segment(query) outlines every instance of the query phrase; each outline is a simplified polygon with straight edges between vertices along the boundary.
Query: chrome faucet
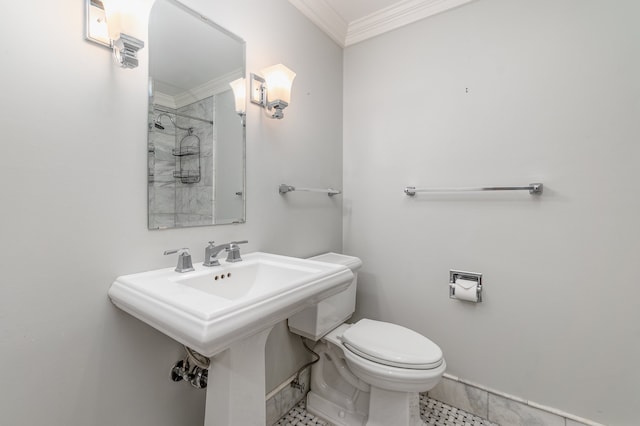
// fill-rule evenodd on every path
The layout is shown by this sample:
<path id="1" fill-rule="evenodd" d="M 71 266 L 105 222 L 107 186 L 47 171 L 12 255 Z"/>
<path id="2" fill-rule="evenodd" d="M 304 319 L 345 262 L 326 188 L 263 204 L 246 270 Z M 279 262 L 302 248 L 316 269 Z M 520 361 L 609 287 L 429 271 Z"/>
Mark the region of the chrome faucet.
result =
<path id="1" fill-rule="evenodd" d="M 213 241 L 209 241 L 209 246 L 205 248 L 205 253 L 203 265 L 208 267 L 219 266 L 220 264 L 217 257 L 222 250 L 226 250 L 227 254 L 226 262 L 237 262 L 242 261 L 240 254 L 239 244 L 249 243 L 246 239 L 242 241 L 234 241 L 216 246 Z"/>
<path id="2" fill-rule="evenodd" d="M 166 250 L 163 255 L 178 254 L 178 262 L 175 271 L 181 273 L 187 272 L 194 271 L 193 267 L 190 253 L 188 248 L 184 248 L 180 249 Z"/>

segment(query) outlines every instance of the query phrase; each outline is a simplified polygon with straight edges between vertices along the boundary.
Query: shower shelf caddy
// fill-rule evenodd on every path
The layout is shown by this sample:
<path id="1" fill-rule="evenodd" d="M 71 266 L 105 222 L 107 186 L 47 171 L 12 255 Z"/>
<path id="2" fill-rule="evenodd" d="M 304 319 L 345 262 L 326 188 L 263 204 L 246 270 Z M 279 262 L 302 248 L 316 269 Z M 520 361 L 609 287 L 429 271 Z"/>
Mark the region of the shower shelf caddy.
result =
<path id="1" fill-rule="evenodd" d="M 172 155 L 179 158 L 179 170 L 173 171 L 173 177 L 180 180 L 183 184 L 199 183 L 201 178 L 200 153 L 200 138 L 193 133 L 193 128 L 187 128 L 187 135 L 181 139 L 178 147 L 172 150 Z M 197 161 L 197 170 L 192 164 Z"/>
<path id="2" fill-rule="evenodd" d="M 172 151 L 173 156 L 179 157 L 193 155 L 198 155 L 200 152 L 199 147 L 187 146 L 188 147 L 178 148 L 179 149 L 174 148 Z"/>

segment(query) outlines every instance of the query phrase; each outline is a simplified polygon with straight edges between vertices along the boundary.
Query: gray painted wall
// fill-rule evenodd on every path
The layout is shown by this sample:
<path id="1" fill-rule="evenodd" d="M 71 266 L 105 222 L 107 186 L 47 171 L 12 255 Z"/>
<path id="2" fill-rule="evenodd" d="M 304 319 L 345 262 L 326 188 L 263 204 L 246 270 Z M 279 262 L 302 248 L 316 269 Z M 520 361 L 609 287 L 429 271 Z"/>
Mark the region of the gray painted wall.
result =
<path id="1" fill-rule="evenodd" d="M 345 50 L 344 143 L 344 250 L 364 260 L 359 282 L 358 315 L 396 322 L 426 334 L 443 348 L 451 374 L 536 402 L 611 425 L 637 424 L 640 341 L 640 316 L 635 292 L 640 240 L 637 163 L 640 156 L 640 52 L 638 48 L 640 4 L 636 1 L 554 0 L 529 1 L 481 0 L 351 47 Z M 538 181 L 546 184 L 544 196 L 535 199 L 526 193 L 436 195 L 407 198 L 402 191 L 406 185 L 437 186 L 518 185 Z M 474 305 L 448 299 L 447 285 L 449 268 L 485 273 L 485 303 Z"/>
<path id="2" fill-rule="evenodd" d="M 147 231 L 146 135 L 147 131 L 147 48 L 141 51 L 141 67 L 130 71 L 114 67 L 109 50 L 84 41 L 84 3 L 78 0 L 13 2 L 1 15 L 2 56 L 0 122 L 4 134 L 1 175 L 3 201 L 0 227 L 3 280 L 0 286 L 0 358 L 4 367 L 0 397 L 0 423 L 7 425 L 111 426 L 115 425 L 196 426 L 203 422 L 204 392 L 168 380 L 169 367 L 183 354 L 181 346 L 112 306 L 106 293 L 115 276 L 174 265 L 175 258 L 161 256 L 164 249 L 187 246 L 193 250 L 194 261 L 202 262 L 207 240 L 249 239 L 246 251 L 262 250 L 301 257 L 342 248 L 341 199 L 324 197 L 283 199 L 276 190 L 280 182 L 342 186 L 342 51 L 284 0 L 241 0 L 230 2 L 184 1 L 191 7 L 247 40 L 247 70 L 254 72 L 281 61 L 298 73 L 291 104 L 281 121 L 266 119 L 257 107 L 248 106 L 247 149 L 247 224 L 161 231 Z M 269 340 L 267 349 L 268 389 L 273 388 L 307 360 L 297 339 L 289 336 L 281 323 Z"/>

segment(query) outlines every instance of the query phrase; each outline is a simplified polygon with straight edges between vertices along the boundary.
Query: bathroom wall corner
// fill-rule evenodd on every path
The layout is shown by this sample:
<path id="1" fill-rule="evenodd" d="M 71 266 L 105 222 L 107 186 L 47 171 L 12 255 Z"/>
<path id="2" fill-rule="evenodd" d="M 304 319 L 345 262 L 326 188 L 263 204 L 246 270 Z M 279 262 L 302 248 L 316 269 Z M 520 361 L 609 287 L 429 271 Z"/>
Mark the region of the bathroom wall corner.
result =
<path id="1" fill-rule="evenodd" d="M 292 384 L 296 376 L 294 375 L 281 384 L 266 396 L 266 425 L 274 425 L 278 420 L 284 416 L 304 398 L 309 390 L 310 378 L 310 367 L 306 367 L 300 375 L 300 387 L 293 387 Z"/>

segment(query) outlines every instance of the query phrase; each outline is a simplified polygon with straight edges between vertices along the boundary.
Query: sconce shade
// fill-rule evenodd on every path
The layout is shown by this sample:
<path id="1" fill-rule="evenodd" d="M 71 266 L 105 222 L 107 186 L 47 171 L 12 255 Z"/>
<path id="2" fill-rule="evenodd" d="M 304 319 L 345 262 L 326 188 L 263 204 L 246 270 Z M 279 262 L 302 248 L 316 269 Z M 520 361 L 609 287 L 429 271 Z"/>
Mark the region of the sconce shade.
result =
<path id="1" fill-rule="evenodd" d="M 143 39 L 144 35 L 142 31 L 142 26 L 140 20 L 145 14 L 143 8 L 143 2 L 131 0 L 103 0 L 104 9 L 106 14 L 107 22 L 109 30 L 109 36 L 112 40 L 116 40 L 122 32 L 130 36 L 139 39 Z"/>
<path id="2" fill-rule="evenodd" d="M 290 103 L 292 82 L 297 74 L 282 64 L 278 64 L 261 70 L 266 82 L 269 104 L 279 101 Z"/>
<path id="3" fill-rule="evenodd" d="M 246 94 L 247 94 L 245 78 L 239 78 L 229 83 L 233 91 L 234 96 L 235 100 L 235 112 L 241 115 L 245 113 L 246 109 Z"/>

